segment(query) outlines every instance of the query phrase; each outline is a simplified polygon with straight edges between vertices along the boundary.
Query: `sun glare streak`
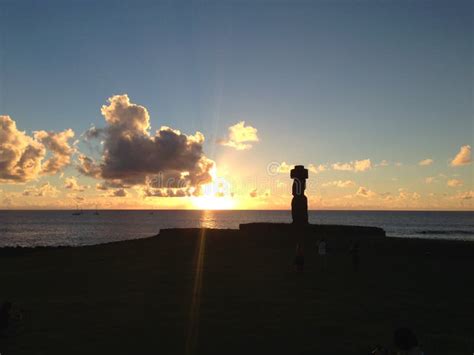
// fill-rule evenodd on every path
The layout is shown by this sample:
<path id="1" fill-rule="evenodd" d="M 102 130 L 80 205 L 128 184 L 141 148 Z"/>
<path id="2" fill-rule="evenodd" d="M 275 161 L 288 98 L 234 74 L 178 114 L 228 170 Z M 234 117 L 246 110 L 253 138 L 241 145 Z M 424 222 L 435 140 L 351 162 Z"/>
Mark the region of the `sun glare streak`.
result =
<path id="1" fill-rule="evenodd" d="M 195 259 L 194 283 L 193 287 L 190 311 L 189 318 L 185 352 L 187 355 L 194 354 L 196 351 L 199 329 L 199 316 L 201 300 L 201 294 L 204 262 L 206 242 L 206 229 L 202 228 L 200 232 L 196 250 Z"/>

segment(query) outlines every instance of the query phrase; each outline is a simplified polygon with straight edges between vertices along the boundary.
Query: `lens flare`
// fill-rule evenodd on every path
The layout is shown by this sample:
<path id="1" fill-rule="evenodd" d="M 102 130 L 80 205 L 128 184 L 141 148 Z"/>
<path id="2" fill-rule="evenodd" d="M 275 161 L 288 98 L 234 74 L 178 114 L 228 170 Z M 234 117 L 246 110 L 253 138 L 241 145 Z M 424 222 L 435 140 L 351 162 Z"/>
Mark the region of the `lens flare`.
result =
<path id="1" fill-rule="evenodd" d="M 215 166 L 210 172 L 213 179 L 212 183 L 205 184 L 201 186 L 202 190 L 202 195 L 198 196 L 192 198 L 192 203 L 195 208 L 205 210 L 219 210 L 234 209 L 236 202 L 231 192 L 231 187 L 229 182 L 222 177 L 219 177 Z"/>

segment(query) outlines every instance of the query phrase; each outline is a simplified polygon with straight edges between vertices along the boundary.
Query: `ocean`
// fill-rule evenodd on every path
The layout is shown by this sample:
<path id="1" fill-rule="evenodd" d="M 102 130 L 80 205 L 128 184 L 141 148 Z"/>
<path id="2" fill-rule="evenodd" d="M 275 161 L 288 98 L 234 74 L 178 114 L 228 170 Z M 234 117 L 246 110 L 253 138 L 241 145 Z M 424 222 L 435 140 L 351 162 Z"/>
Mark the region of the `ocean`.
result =
<path id="1" fill-rule="evenodd" d="M 82 215 L 74 216 L 72 211 L 0 211 L 0 247 L 15 246 L 29 247 L 44 246 L 78 246 L 99 244 L 117 241 L 150 237 L 159 233 L 161 228 L 177 228 L 196 227 L 237 229 L 240 223 L 261 222 L 282 222 L 289 223 L 291 219 L 291 211 L 216 211 L 166 210 L 144 211 L 131 210 L 125 211 L 101 210 L 97 216 L 91 211 L 84 211 Z M 383 228 L 389 237 L 442 239 L 453 239 L 474 241 L 474 212 L 444 212 L 392 211 L 309 211 L 310 223 L 374 226 Z"/>

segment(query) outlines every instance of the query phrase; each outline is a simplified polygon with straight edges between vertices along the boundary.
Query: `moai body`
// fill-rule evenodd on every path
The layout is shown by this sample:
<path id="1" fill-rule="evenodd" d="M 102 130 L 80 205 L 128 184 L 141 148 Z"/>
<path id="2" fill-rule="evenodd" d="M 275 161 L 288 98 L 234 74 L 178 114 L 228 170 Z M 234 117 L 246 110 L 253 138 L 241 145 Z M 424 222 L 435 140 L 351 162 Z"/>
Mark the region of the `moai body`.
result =
<path id="1" fill-rule="evenodd" d="M 308 209 L 307 198 L 304 193 L 306 186 L 306 180 L 308 177 L 308 170 L 302 165 L 296 165 L 294 169 L 291 170 L 290 175 L 293 180 L 292 191 L 293 196 L 291 205 L 292 207 L 292 214 L 293 224 L 302 225 L 308 224 Z"/>

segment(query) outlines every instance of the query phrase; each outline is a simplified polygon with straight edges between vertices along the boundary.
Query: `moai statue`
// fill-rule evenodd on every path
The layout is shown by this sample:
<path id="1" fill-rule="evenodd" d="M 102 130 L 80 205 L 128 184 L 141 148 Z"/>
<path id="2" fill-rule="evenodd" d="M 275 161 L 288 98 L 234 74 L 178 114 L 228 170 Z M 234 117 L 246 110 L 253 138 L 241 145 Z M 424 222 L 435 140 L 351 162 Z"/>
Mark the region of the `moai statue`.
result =
<path id="1" fill-rule="evenodd" d="M 293 179 L 292 192 L 293 197 L 291 205 L 292 207 L 292 214 L 293 224 L 303 225 L 308 224 L 308 209 L 307 198 L 304 193 L 306 186 L 306 180 L 308 177 L 308 170 L 302 165 L 296 165 L 294 169 L 292 169 L 289 176 Z"/>

